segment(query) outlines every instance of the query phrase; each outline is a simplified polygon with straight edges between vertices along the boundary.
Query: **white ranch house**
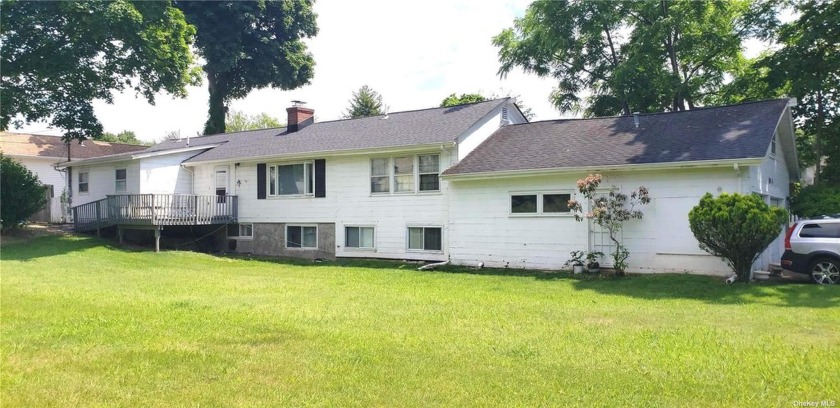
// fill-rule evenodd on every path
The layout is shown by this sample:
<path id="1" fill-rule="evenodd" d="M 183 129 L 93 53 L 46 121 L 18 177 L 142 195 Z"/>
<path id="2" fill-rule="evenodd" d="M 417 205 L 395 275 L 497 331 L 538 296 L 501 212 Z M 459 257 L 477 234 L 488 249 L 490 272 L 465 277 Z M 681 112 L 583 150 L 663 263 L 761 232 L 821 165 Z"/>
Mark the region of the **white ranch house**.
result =
<path id="1" fill-rule="evenodd" d="M 288 127 L 199 137 L 161 143 L 141 151 L 68 163 L 77 228 L 136 227 L 167 231 L 180 226 L 208 225 L 219 230 L 217 249 L 248 253 L 312 258 L 357 257 L 450 261 L 455 264 L 483 263 L 492 267 L 560 269 L 573 250 L 610 250 L 605 235 L 590 223 L 576 221 L 564 203 L 578 197 L 576 181 L 591 173 L 602 173 L 606 185 L 630 190 L 642 185 L 649 187 L 652 203 L 643 208 L 644 219 L 627 222 L 622 239 L 631 253 L 628 272 L 658 272 L 729 273 L 724 263 L 700 250 L 688 227 L 687 213 L 706 192 L 759 193 L 771 205 L 786 206 L 790 183 L 799 177 L 789 100 L 782 99 L 672 113 L 646 114 L 629 117 L 553 120 L 528 123 L 510 97 L 460 106 L 393 113 L 367 118 L 313 123 L 314 110 L 298 106 L 288 108 Z M 779 261 L 781 239 L 758 260 L 757 269 Z"/>

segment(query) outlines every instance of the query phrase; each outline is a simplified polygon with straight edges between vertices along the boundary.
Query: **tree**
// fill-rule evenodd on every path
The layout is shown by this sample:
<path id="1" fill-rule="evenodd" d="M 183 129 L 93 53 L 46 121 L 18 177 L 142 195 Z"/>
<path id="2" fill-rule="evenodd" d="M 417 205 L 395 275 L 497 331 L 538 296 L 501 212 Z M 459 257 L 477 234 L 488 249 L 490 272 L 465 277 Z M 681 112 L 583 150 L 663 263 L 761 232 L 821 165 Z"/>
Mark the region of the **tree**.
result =
<path id="1" fill-rule="evenodd" d="M 804 130 L 807 135 L 813 135 L 813 145 L 816 167 L 815 184 L 820 184 L 822 173 L 822 159 L 828 152 L 829 165 L 837 166 L 831 173 L 840 175 L 840 113 L 840 2 L 810 0 L 797 3 L 796 10 L 800 14 L 798 19 L 782 26 L 779 31 L 778 41 L 783 47 L 773 54 L 767 56 L 759 62 L 759 66 L 768 68 L 767 80 L 775 89 L 788 89 L 791 95 L 797 97 L 799 103 L 794 109 L 798 126 Z M 840 177 L 835 176 L 834 181 L 840 186 Z"/>
<path id="2" fill-rule="evenodd" d="M 825 215 L 829 215 L 840 214 L 840 187 L 835 187 L 823 185 L 810 185 L 803 188 L 791 196 L 791 212 L 801 217 L 815 217 Z"/>
<path id="3" fill-rule="evenodd" d="M 591 174 L 585 178 L 577 181 L 577 187 L 579 191 L 590 203 L 590 212 L 584 212 L 581 202 L 574 200 L 569 201 L 568 206 L 574 214 L 577 221 L 589 219 L 608 232 L 610 239 L 617 246 L 611 255 L 613 259 L 613 267 L 618 276 L 623 276 L 626 268 L 629 252 L 618 239 L 624 223 L 632 219 L 642 219 L 643 215 L 642 211 L 634 208 L 639 205 L 645 205 L 650 202 L 649 191 L 643 186 L 631 192 L 629 196 L 620 192 L 616 186 L 611 186 L 609 192 L 605 195 L 596 191 L 602 181 L 602 176 L 598 174 Z"/>
<path id="4" fill-rule="evenodd" d="M 517 67 L 540 76 L 555 78 L 558 82 L 551 96 L 552 103 L 561 111 L 583 111 L 586 116 L 628 115 L 632 112 L 673 111 L 690 109 L 704 104 L 718 91 L 741 56 L 741 42 L 752 36 L 765 37 L 777 23 L 772 1 L 683 0 L 651 2 L 601 2 L 537 0 L 528 7 L 525 16 L 514 21 L 514 27 L 504 30 L 492 40 L 499 49 L 500 67 L 499 74 L 503 77 Z"/>
<path id="5" fill-rule="evenodd" d="M 458 96 L 454 93 L 451 94 L 442 101 L 440 107 L 447 107 L 480 102 L 500 98 L 494 91 L 488 98 L 479 93 L 465 94 L 465 93 Z M 531 108 L 527 107 L 521 102 L 517 100 L 516 104 L 520 111 L 526 119 L 530 120 L 536 117 Z M 520 96 L 513 96 L 518 99 Z M 508 94 L 509 98 L 512 95 Z"/>
<path id="6" fill-rule="evenodd" d="M 17 228 L 28 218 L 44 207 L 47 203 L 43 185 L 35 175 L 20 163 L 0 153 L 0 223 L 3 231 Z"/>
<path id="7" fill-rule="evenodd" d="M 770 245 L 779 235 L 787 213 L 781 208 L 768 206 L 757 194 L 744 195 L 723 193 L 716 198 L 707 192 L 701 199 L 698 205 L 689 212 L 690 229 L 698 241 L 701 249 L 724 260 L 743 281 L 749 281 L 753 262 L 758 258 L 762 251 Z"/>
<path id="8" fill-rule="evenodd" d="M 478 93 L 468 94 L 463 93 L 459 96 L 456 96 L 456 94 L 452 93 L 444 99 L 441 103 L 440 107 L 448 107 L 466 104 L 481 102 L 488 100 L 489 99 Z"/>
<path id="9" fill-rule="evenodd" d="M 371 116 L 375 116 L 383 114 L 383 109 L 382 96 L 367 85 L 363 85 L 358 91 L 353 92 L 350 101 L 349 99 L 350 106 L 344 114 L 344 118 L 351 119 Z"/>
<path id="10" fill-rule="evenodd" d="M 226 120 L 226 132 L 230 133 L 251 130 L 274 128 L 284 127 L 280 120 L 265 113 L 261 113 L 254 115 L 248 115 L 240 111 L 233 111 L 228 113 Z"/>
<path id="11" fill-rule="evenodd" d="M 186 96 L 186 86 L 200 82 L 199 72 L 194 66 L 190 49 L 195 31 L 185 20 L 183 13 L 172 7 L 170 1 L 140 2 L 118 1 L 91 2 L 81 1 L 42 2 L 24 1 L 1 1 L 0 9 L 4 21 L 0 27 L 0 39 L 2 43 L 0 101 L 0 128 L 7 130 L 10 124 L 19 127 L 26 123 L 45 120 L 52 126 L 63 129 L 65 140 L 95 138 L 102 134 L 102 125 L 94 115 L 92 100 L 99 99 L 112 103 L 114 91 L 133 90 L 153 103 L 158 92 L 163 91 L 178 97 Z"/>
<path id="12" fill-rule="evenodd" d="M 101 137 L 97 139 L 105 142 L 118 143 L 132 144 L 139 145 L 150 145 L 151 143 L 142 141 L 138 139 L 133 131 L 125 130 L 121 132 L 116 134 L 108 132 L 103 133 Z"/>
<path id="13" fill-rule="evenodd" d="M 225 1 L 209 2 L 176 0 L 174 4 L 183 11 L 188 22 L 194 25 L 198 31 L 196 45 L 198 52 L 205 61 L 203 69 L 207 77 L 209 92 L 209 107 L 208 118 L 204 128 L 204 134 L 225 133 L 225 119 L 229 102 L 246 96 L 251 90 L 271 87 L 286 90 L 294 89 L 309 83 L 314 73 L 314 60 L 303 40 L 317 35 L 316 14 L 312 11 L 312 0 L 242 1 Z"/>

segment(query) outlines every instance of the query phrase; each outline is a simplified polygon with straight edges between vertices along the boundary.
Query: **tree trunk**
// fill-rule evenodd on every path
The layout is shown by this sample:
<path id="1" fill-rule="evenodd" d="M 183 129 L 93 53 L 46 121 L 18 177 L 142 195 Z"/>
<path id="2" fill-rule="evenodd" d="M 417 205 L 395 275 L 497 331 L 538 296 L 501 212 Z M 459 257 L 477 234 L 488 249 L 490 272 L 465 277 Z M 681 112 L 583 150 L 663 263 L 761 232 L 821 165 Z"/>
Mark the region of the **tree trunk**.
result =
<path id="1" fill-rule="evenodd" d="M 609 45 L 611 56 L 611 60 L 613 68 L 614 69 L 618 67 L 618 61 L 616 52 L 608 26 L 604 22 L 603 27 Z M 630 109 L 625 90 L 622 88 L 619 90 L 622 106 L 623 115 L 628 116 L 632 113 Z"/>
<path id="2" fill-rule="evenodd" d="M 817 72 L 818 83 L 820 83 L 817 93 L 817 116 L 815 136 L 815 144 L 816 164 L 814 181 L 814 185 L 820 185 L 820 179 L 822 155 L 821 136 L 824 119 L 824 111 L 821 78 L 820 72 Z"/>
<path id="3" fill-rule="evenodd" d="M 210 70 L 204 69 L 207 74 L 209 94 L 209 105 L 208 118 L 204 130 L 205 135 L 225 132 L 225 119 L 227 108 L 225 105 L 225 93 L 219 83 L 217 75 Z"/>

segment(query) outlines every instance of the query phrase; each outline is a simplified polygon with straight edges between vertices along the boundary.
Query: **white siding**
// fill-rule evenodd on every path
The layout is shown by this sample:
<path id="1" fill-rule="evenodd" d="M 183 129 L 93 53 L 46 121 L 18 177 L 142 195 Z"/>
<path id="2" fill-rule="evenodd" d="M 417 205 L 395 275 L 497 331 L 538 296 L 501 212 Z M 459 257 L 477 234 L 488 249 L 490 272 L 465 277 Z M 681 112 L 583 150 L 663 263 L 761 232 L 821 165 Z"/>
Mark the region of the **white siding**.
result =
<path id="1" fill-rule="evenodd" d="M 506 107 L 508 112 L 508 119 L 511 124 L 522 123 L 526 122 L 525 118 L 521 116 L 517 108 L 511 104 L 505 104 L 492 111 L 484 118 L 469 128 L 465 134 L 458 138 L 458 152 L 457 159 L 460 161 L 487 139 L 502 125 L 502 109 Z"/>
<path id="2" fill-rule="evenodd" d="M 575 182 L 587 174 L 577 174 L 452 182 L 449 197 L 450 229 L 450 253 L 453 263 L 485 262 L 487 266 L 502 267 L 560 269 L 572 250 L 589 250 L 588 226 L 587 222 L 577 222 L 572 216 L 541 216 L 527 217 L 510 215 L 510 192 L 575 192 Z M 705 192 L 736 192 L 738 187 L 737 177 L 732 169 L 705 169 L 610 173 L 604 173 L 606 178 L 601 186 L 608 187 L 614 184 L 629 191 L 643 185 L 649 188 L 653 201 L 643 208 L 645 218 L 626 222 L 622 241 L 630 250 L 629 271 L 642 272 L 670 272 L 725 273 L 729 270 L 722 262 L 700 250 L 689 228 L 687 214 Z M 582 199 L 578 192 L 574 198 Z"/>
<path id="3" fill-rule="evenodd" d="M 232 177 L 231 181 L 239 198 L 239 221 L 243 223 L 335 223 L 336 235 L 336 256 L 366 257 L 404 259 L 446 260 L 446 245 L 449 239 L 446 227 L 448 214 L 446 196 L 449 184 L 441 180 L 441 192 L 428 193 L 376 195 L 370 193 L 370 156 L 326 157 L 326 197 L 271 197 L 261 200 L 257 199 L 257 167 L 255 163 L 244 163 L 237 167 L 231 163 Z M 407 251 L 406 234 L 408 226 L 439 226 L 443 228 L 443 251 L 436 253 Z M 344 226 L 375 226 L 375 251 L 344 249 Z M 195 166 L 195 194 L 214 194 L 213 176 L 216 165 Z M 451 159 L 448 152 L 438 150 L 429 152 L 440 154 L 441 171 Z"/>
<path id="4" fill-rule="evenodd" d="M 136 194 L 140 192 L 140 167 L 139 162 L 135 160 L 84 166 L 76 166 L 72 167 L 72 206 L 76 206 L 102 199 L 109 195 L 116 194 L 116 169 L 126 169 L 126 192 L 120 192 L 120 194 Z M 78 189 L 79 181 L 78 174 L 82 172 L 89 172 L 89 184 L 87 193 L 80 193 Z"/>
<path id="5" fill-rule="evenodd" d="M 745 173 L 742 187 L 745 194 L 752 193 L 760 194 L 768 204 L 781 206 L 786 209 L 789 192 L 789 185 L 791 181 L 783 148 L 784 144 L 779 139 L 779 133 L 773 136 L 776 138 L 776 154 L 771 153 L 771 147 L 768 146 L 767 155 L 761 165 L 749 167 L 749 171 Z M 787 228 L 781 228 L 779 235 L 775 241 L 771 243 L 753 265 L 753 269 L 768 269 L 769 264 L 780 264 L 781 256 L 784 250 L 784 236 Z"/>
<path id="6" fill-rule="evenodd" d="M 59 158 L 32 157 L 22 156 L 15 156 L 14 159 L 18 160 L 28 169 L 34 173 L 43 184 L 53 186 L 53 197 L 50 201 L 51 213 L 51 222 L 60 223 L 66 221 L 65 214 L 62 208 L 61 200 L 61 196 L 66 186 L 66 179 L 64 173 L 55 170 L 54 164 L 60 160 Z"/>
<path id="7" fill-rule="evenodd" d="M 197 152 L 184 152 L 177 154 L 172 154 L 143 158 L 138 160 L 140 171 L 140 180 L 139 193 L 144 194 L 192 194 L 192 177 L 189 171 L 180 165 L 183 161 L 197 154 Z"/>

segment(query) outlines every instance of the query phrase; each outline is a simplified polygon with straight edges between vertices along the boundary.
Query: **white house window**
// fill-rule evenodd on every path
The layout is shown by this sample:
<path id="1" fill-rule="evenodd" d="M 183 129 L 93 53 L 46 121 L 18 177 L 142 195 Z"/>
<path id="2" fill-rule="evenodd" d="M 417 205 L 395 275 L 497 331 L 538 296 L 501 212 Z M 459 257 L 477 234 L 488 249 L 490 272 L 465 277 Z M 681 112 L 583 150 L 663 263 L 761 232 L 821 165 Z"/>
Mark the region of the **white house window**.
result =
<path id="1" fill-rule="evenodd" d="M 770 155 L 773 156 L 776 154 L 776 137 L 775 134 L 771 141 L 770 150 Z"/>
<path id="2" fill-rule="evenodd" d="M 537 214 L 537 194 L 532 194 L 530 195 L 511 195 L 511 213 L 517 214 L 522 213 L 530 213 Z"/>
<path id="3" fill-rule="evenodd" d="M 439 174 L 440 170 L 440 157 L 436 154 L 386 158 L 377 158 L 371 159 L 371 193 L 414 193 L 440 190 Z"/>
<path id="4" fill-rule="evenodd" d="M 419 191 L 440 191 L 439 182 L 439 155 L 418 155 L 419 171 Z"/>
<path id="5" fill-rule="evenodd" d="M 78 175 L 78 192 L 81 193 L 88 193 L 89 191 L 89 172 L 80 172 Z"/>
<path id="6" fill-rule="evenodd" d="M 268 180 L 269 185 L 268 192 L 270 196 L 281 196 L 310 195 L 314 195 L 314 166 L 312 162 L 268 166 L 268 171 L 269 175 Z"/>
<path id="7" fill-rule="evenodd" d="M 389 160 L 388 158 L 371 159 L 371 193 L 385 193 L 390 192 L 390 183 Z"/>
<path id="8" fill-rule="evenodd" d="M 374 240 L 374 227 L 345 227 L 345 247 L 352 248 L 372 249 L 375 247 Z"/>
<path id="9" fill-rule="evenodd" d="M 569 214 L 570 210 L 568 206 L 568 202 L 571 198 L 571 193 L 531 193 L 527 194 L 512 194 L 510 201 L 510 214 Z"/>
<path id="10" fill-rule="evenodd" d="M 414 157 L 399 157 L 394 159 L 394 192 L 414 192 Z"/>
<path id="11" fill-rule="evenodd" d="M 313 249 L 317 248 L 317 226 L 299 226 L 291 225 L 286 227 L 286 248 L 302 248 Z"/>
<path id="12" fill-rule="evenodd" d="M 127 191 L 127 169 L 115 169 L 115 180 L 116 178 L 115 187 L 115 192 L 123 192 Z"/>
<path id="13" fill-rule="evenodd" d="M 227 233 L 228 237 L 239 238 L 253 238 L 253 224 L 227 224 Z"/>
<path id="14" fill-rule="evenodd" d="M 542 201 L 543 205 L 542 210 L 543 213 L 569 213 L 570 211 L 568 203 L 571 198 L 571 194 L 542 194 L 543 199 Z"/>
<path id="15" fill-rule="evenodd" d="M 439 227 L 408 227 L 408 250 L 429 251 L 442 251 L 442 229 Z"/>

